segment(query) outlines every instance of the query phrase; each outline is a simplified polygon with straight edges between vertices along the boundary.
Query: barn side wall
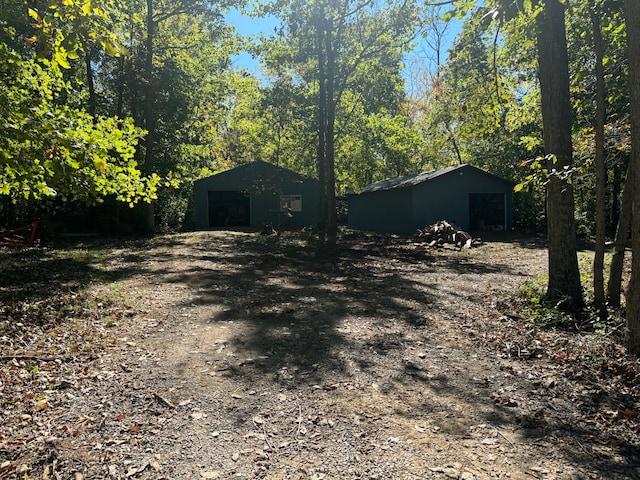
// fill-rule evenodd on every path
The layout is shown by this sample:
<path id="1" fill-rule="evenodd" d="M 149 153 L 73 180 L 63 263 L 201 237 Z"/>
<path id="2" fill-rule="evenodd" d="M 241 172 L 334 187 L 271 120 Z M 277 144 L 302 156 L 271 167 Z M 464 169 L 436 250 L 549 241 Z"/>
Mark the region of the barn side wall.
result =
<path id="1" fill-rule="evenodd" d="M 352 229 L 388 233 L 407 234 L 412 233 L 410 205 L 411 201 L 411 190 L 393 190 L 369 193 L 363 193 L 359 195 L 349 195 L 348 202 L 348 227 Z"/>
<path id="2" fill-rule="evenodd" d="M 504 193 L 506 198 L 506 228 L 511 230 L 512 188 L 511 183 L 472 167 L 468 167 L 441 176 L 415 186 L 412 190 L 412 232 L 441 220 L 447 220 L 456 224 L 464 230 L 470 230 L 470 210 L 469 197 L 471 193 Z"/>

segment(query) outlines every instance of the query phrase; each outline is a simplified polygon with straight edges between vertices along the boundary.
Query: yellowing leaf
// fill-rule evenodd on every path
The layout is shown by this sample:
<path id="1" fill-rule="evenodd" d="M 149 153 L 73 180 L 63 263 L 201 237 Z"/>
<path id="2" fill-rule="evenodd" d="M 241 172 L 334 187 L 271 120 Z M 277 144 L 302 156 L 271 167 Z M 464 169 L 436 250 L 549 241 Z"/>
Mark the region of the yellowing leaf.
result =
<path id="1" fill-rule="evenodd" d="M 96 169 L 100 171 L 101 173 L 105 173 L 105 172 L 107 168 L 107 162 L 104 158 L 94 157 L 93 160 L 94 165 Z"/>
<path id="2" fill-rule="evenodd" d="M 61 67 L 65 69 L 70 69 L 70 65 L 67 60 L 67 55 L 66 51 L 57 50 L 55 54 L 54 59 L 55 62 Z"/>
<path id="3" fill-rule="evenodd" d="M 38 22 L 41 22 L 42 19 L 41 18 L 38 13 L 38 12 L 31 8 L 28 8 L 28 15 L 32 18 Z"/>

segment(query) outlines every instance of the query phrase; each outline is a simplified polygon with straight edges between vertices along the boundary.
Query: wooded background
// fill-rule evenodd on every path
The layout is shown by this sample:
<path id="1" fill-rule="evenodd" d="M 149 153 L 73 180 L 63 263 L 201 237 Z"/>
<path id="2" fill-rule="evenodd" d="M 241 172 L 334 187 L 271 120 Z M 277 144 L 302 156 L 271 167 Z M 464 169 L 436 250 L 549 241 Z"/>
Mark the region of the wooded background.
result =
<path id="1" fill-rule="evenodd" d="M 604 287 L 603 264 L 605 238 L 615 239 L 619 259 L 629 239 L 632 205 L 640 203 L 632 194 L 633 162 L 636 133 L 638 41 L 627 27 L 639 21 L 638 2 L 617 0 L 470 0 L 427 2 L 412 0 L 277 0 L 266 2 L 183 0 L 0 0 L 1 17 L 0 42 L 0 116 L 3 134 L 0 140 L 0 224 L 11 226 L 39 217 L 50 231 L 79 230 L 115 232 L 188 229 L 192 224 L 192 188 L 194 180 L 258 159 L 318 178 L 322 186 L 320 230 L 331 243 L 337 234 L 336 196 L 381 179 L 466 163 L 519 183 L 514 217 L 516 229 L 547 232 L 549 241 L 549 297 L 577 307 L 583 302 L 576 257 L 576 233 L 596 239 L 594 302 L 600 312 L 620 302 L 619 274 L 612 272 L 607 300 Z M 256 39 L 242 38 L 223 19 L 231 7 L 255 16 L 270 15 L 282 21 L 272 34 Z M 418 40 L 428 45 L 426 67 L 407 93 L 404 61 Z M 264 72 L 258 77 L 233 66 L 233 57 L 245 50 L 259 59 Z M 444 38 L 450 21 L 462 22 L 461 29 L 444 59 Z M 640 284 L 640 262 L 632 274 L 631 285 Z M 635 221 L 634 238 L 640 242 L 640 221 Z"/>

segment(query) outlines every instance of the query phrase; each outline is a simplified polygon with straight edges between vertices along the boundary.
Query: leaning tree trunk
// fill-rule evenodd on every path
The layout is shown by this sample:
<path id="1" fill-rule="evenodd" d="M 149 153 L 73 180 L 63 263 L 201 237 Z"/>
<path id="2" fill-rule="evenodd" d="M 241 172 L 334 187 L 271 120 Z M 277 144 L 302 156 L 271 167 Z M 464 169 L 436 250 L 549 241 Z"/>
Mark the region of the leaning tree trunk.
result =
<path id="1" fill-rule="evenodd" d="M 640 181 L 640 2 L 636 0 L 625 0 L 625 12 L 628 48 L 629 86 L 630 108 L 631 140 L 632 147 L 631 158 L 634 185 L 638 185 Z M 627 305 L 626 311 L 627 327 L 627 348 L 629 353 L 636 356 L 640 356 L 640 213 L 640 188 L 634 188 L 633 197 L 633 212 L 631 229 L 632 249 L 632 269 L 626 297 Z"/>
<path id="2" fill-rule="evenodd" d="M 549 171 L 555 170 L 561 172 L 572 165 L 572 115 L 570 102 L 568 60 L 565 25 L 564 6 L 557 0 L 545 0 L 543 11 L 536 17 L 538 46 L 539 77 L 541 91 L 545 154 L 547 154 Z M 552 175 L 547 188 L 547 212 L 549 280 L 547 294 L 549 299 L 574 307 L 582 305 L 582 295 L 577 257 L 573 188 L 571 184 L 557 175 Z"/>
<path id="3" fill-rule="evenodd" d="M 622 198 L 614 242 L 614 252 L 612 256 L 607 287 L 607 297 L 609 305 L 614 308 L 619 308 L 621 304 L 622 280 L 625 252 L 629 244 L 632 212 L 632 208 L 634 185 L 633 164 L 630 162 L 627 168 L 627 172 L 622 194 Z"/>

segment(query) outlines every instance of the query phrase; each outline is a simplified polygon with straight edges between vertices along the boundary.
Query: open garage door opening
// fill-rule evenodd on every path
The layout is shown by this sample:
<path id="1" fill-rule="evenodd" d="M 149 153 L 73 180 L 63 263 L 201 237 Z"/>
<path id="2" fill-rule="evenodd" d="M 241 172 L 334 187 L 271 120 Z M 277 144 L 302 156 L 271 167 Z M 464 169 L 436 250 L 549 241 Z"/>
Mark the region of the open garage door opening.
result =
<path id="1" fill-rule="evenodd" d="M 504 193 L 471 193 L 469 197 L 470 199 L 470 226 L 473 231 L 506 231 L 506 197 Z"/>
<path id="2" fill-rule="evenodd" d="M 251 217 L 250 206 L 250 197 L 248 193 L 237 191 L 208 191 L 208 198 L 209 227 L 241 227 L 250 226 Z"/>

